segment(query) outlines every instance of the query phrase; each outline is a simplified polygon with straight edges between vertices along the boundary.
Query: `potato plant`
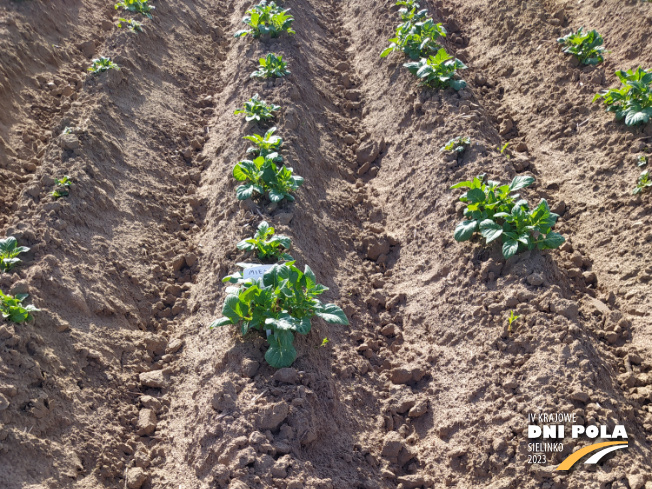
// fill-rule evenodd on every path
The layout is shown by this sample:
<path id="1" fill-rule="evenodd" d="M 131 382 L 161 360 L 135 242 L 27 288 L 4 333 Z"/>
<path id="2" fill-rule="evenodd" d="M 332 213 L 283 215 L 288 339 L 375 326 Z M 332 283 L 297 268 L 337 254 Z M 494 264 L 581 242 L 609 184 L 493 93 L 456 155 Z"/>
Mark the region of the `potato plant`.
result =
<path id="1" fill-rule="evenodd" d="M 446 143 L 446 145 L 441 148 L 439 152 L 452 152 L 463 153 L 471 143 L 471 138 L 467 136 L 465 137 L 459 136 L 452 139 Z"/>
<path id="2" fill-rule="evenodd" d="M 259 94 L 255 94 L 252 98 L 245 102 L 243 109 L 239 109 L 233 112 L 235 115 L 244 114 L 246 122 L 254 121 L 259 122 L 264 122 L 274 118 L 274 113 L 280 109 L 280 106 L 272 104 L 268 104 L 263 100 L 261 100 Z"/>
<path id="3" fill-rule="evenodd" d="M 0 239 L 0 272 L 7 272 L 15 266 L 21 263 L 21 261 L 18 257 L 19 254 L 27 252 L 31 249 L 24 246 L 19 246 L 15 237 L 8 237 L 4 239 Z"/>
<path id="4" fill-rule="evenodd" d="M 418 61 L 407 63 L 403 65 L 414 75 L 421 80 L 422 84 L 431 88 L 442 89 L 450 87 L 457 91 L 467 86 L 465 80 L 456 79 L 457 70 L 467 68 L 463 62 L 447 53 L 443 48 L 438 51 L 436 55 L 423 58 Z"/>
<path id="5" fill-rule="evenodd" d="M 240 30 L 235 33 L 233 37 L 240 38 L 250 34 L 255 38 L 265 35 L 275 38 L 284 32 L 291 35 L 296 33 L 291 26 L 294 19 L 288 13 L 289 9 L 284 9 L 279 6 L 273 1 L 269 2 L 262 0 L 260 3 L 247 10 L 242 22 L 249 26 L 249 29 Z"/>
<path id="6" fill-rule="evenodd" d="M 562 50 L 564 53 L 574 55 L 581 64 L 590 65 L 596 65 L 604 61 L 603 53 L 605 52 L 605 48 L 602 46 L 604 41 L 601 35 L 595 30 L 586 32 L 582 26 L 576 33 L 571 33 L 556 40 L 563 46 Z"/>
<path id="7" fill-rule="evenodd" d="M 551 212 L 544 198 L 532 211 L 527 202 L 513 192 L 524 188 L 534 183 L 534 178 L 529 176 L 516 176 L 508 186 L 495 181 L 484 181 L 484 175 L 480 175 L 471 181 L 464 181 L 452 186 L 451 189 L 464 188 L 468 189 L 459 199 L 468 205 L 464 211 L 465 220 L 458 224 L 453 236 L 459 242 L 471 239 L 478 230 L 488 244 L 497 239 L 501 239 L 503 256 L 507 259 L 522 251 L 537 249 L 541 250 L 558 248 L 565 240 L 560 234 L 551 231 L 559 216 Z"/>
<path id="8" fill-rule="evenodd" d="M 418 11 L 421 5 L 415 0 L 399 0 L 395 2 L 395 5 L 400 6 L 399 12 L 402 16 L 406 13 L 414 11 Z"/>
<path id="9" fill-rule="evenodd" d="M 250 74 L 251 78 L 258 78 L 262 79 L 283 77 L 292 73 L 287 68 L 287 62 L 283 61 L 282 55 L 277 55 L 274 53 L 269 53 L 264 57 L 259 59 L 259 69 Z"/>
<path id="10" fill-rule="evenodd" d="M 624 119 L 626 125 L 631 126 L 642 123 L 648 123 L 652 114 L 652 71 L 647 71 L 639 67 L 635 70 L 621 71 L 615 71 L 622 84 L 621 88 L 607 90 L 595 95 L 593 102 L 602 98 L 608 112 L 615 112 L 616 120 L 620 120 Z"/>
<path id="11" fill-rule="evenodd" d="M 276 127 L 272 127 L 263 136 L 256 134 L 243 137 L 243 138 L 255 144 L 247 149 L 247 153 L 256 157 L 261 156 L 265 157 L 274 153 L 277 155 L 274 160 L 277 163 L 283 163 L 283 157 L 278 153 L 284 141 L 279 136 L 275 136 Z"/>
<path id="12" fill-rule="evenodd" d="M 409 19 L 397 26 L 395 37 L 389 39 L 390 46 L 381 53 L 381 59 L 396 51 L 402 51 L 413 60 L 417 60 L 435 54 L 441 47 L 437 41 L 437 39 L 445 37 L 447 33 L 445 29 L 441 23 L 435 24 L 431 18 L 423 19 L 419 18 L 426 10 L 414 13 L 414 18 Z"/>
<path id="13" fill-rule="evenodd" d="M 117 24 L 118 28 L 122 28 L 124 24 L 130 31 L 135 32 L 143 32 L 142 23 L 133 19 L 119 18 Z"/>
<path id="14" fill-rule="evenodd" d="M 121 8 L 126 11 L 142 14 L 151 19 L 151 11 L 155 9 L 155 7 L 149 4 L 149 0 L 122 0 L 115 4 L 114 8 L 117 10 Z"/>
<path id="15" fill-rule="evenodd" d="M 276 235 L 274 227 L 271 227 L 266 221 L 262 221 L 258 226 L 256 232 L 253 237 L 242 240 L 237 245 L 238 249 L 254 253 L 262 262 L 273 263 L 283 260 L 293 260 L 292 256 L 285 252 L 291 248 L 291 239 L 284 235 Z"/>
<path id="16" fill-rule="evenodd" d="M 28 296 L 28 294 L 16 294 L 15 296 L 7 295 L 0 290 L 0 313 L 4 319 L 16 323 L 21 323 L 32 319 L 31 313 L 41 311 L 32 305 L 23 305 L 22 303 Z"/>
<path id="17" fill-rule="evenodd" d="M 644 170 L 640 175 L 638 179 L 637 184 L 633 192 L 634 195 L 640 194 L 645 192 L 649 190 L 652 186 L 652 180 L 650 177 L 649 170 Z"/>
<path id="18" fill-rule="evenodd" d="M 101 57 L 93 60 L 92 59 L 92 63 L 88 70 L 91 74 L 96 74 L 107 71 L 110 69 L 115 69 L 119 70 L 120 69 L 117 64 L 113 62 L 110 58 L 106 57 Z"/>
<path id="19" fill-rule="evenodd" d="M 307 334 L 311 331 L 311 320 L 315 315 L 330 323 L 348 325 L 349 321 L 341 308 L 333 304 L 324 304 L 316 297 L 329 290 L 325 286 L 318 284 L 314 273 L 307 264 L 303 272 L 295 266 L 295 262 L 273 265 L 261 278 L 251 279 L 244 279 L 241 271 L 223 278 L 224 282 L 236 284 L 227 288 L 227 294 L 222 310 L 223 317 L 213 322 L 209 328 L 239 324 L 241 333 L 245 335 L 253 330 L 265 332 L 269 346 L 265 356 L 266 361 L 274 368 L 289 367 L 298 356 L 293 344 L 294 333 Z"/>
<path id="20" fill-rule="evenodd" d="M 54 199 L 58 199 L 62 197 L 66 197 L 69 195 L 70 189 L 72 183 L 70 177 L 64 176 L 63 178 L 55 180 L 55 188 L 51 194 Z"/>
<path id="21" fill-rule="evenodd" d="M 279 169 L 276 164 L 277 153 L 272 153 L 266 156 L 260 156 L 253 160 L 243 160 L 237 163 L 233 171 L 233 175 L 236 180 L 245 183 L 237 187 L 236 191 L 238 200 L 244 200 L 258 196 L 267 198 L 272 202 L 291 201 L 295 200 L 292 192 L 296 191 L 304 182 L 303 177 L 293 175 L 293 169 L 283 166 Z"/>

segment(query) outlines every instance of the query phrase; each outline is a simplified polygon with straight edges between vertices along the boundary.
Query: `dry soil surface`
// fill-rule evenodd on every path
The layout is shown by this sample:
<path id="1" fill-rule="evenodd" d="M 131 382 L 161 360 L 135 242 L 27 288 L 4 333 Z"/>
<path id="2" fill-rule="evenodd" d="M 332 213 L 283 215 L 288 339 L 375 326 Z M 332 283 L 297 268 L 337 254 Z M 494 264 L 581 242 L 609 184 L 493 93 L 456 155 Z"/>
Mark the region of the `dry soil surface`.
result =
<path id="1" fill-rule="evenodd" d="M 650 195 L 631 196 L 639 170 L 633 162 L 652 145 L 652 128 L 627 128 L 590 100 L 597 91 L 616 84 L 615 69 L 652 66 L 652 3 L 615 0 L 575 1 L 461 0 L 422 3 L 449 31 L 445 47 L 470 66 L 463 74 L 469 86 L 459 92 L 423 90 L 403 67 L 401 55 L 379 58 L 398 19 L 393 0 L 286 0 L 295 18 L 296 36 L 267 40 L 233 39 L 252 0 L 154 2 L 156 9 L 139 34 L 115 27 L 119 15 L 110 1 L 1 1 L 0 12 L 0 232 L 32 248 L 15 272 L 0 276 L 2 291 L 25 292 L 41 311 L 30 324 L 0 324 L 0 488 L 353 489 L 402 488 L 642 488 L 652 486 L 652 325 L 650 321 L 652 224 Z M 264 218 L 293 240 L 293 257 L 310 266 L 351 320 L 349 328 L 315 321 L 312 333 L 296 340 L 299 357 L 292 369 L 275 371 L 262 359 L 267 346 L 262 337 L 240 337 L 234 329 L 208 330 L 207 325 L 219 314 L 225 294 L 221 279 L 248 257 L 234 247 Z M 450 185 L 482 173 L 504 182 L 519 174 L 536 176 L 536 184 L 522 193 L 531 201 L 544 197 L 561 217 L 557 228 L 568 239 L 559 251 L 524 253 L 505 262 L 497 246 L 454 242 L 453 231 L 463 209 Z M 267 128 L 246 123 L 232 112 L 254 93 L 283 107 L 276 124 L 288 162 L 306 181 L 294 203 L 278 207 L 237 202 L 231 170 L 248 146 L 240 137 Z M 574 412 L 582 424 L 626 424 L 630 446 L 596 466 L 557 474 L 554 466 L 583 443 L 570 441 L 543 466 L 527 464 L 527 413 Z M 555 38 L 581 26 L 600 30 L 610 53 L 599 67 L 579 67 L 559 51 Z M 271 50 L 284 55 L 293 74 L 274 83 L 249 79 L 258 58 Z M 446 158 L 438 148 L 458 134 L 471 136 L 474 145 L 459 159 Z M 95 76 L 85 74 L 92 56 L 109 56 L 123 68 Z M 74 179 L 71 196 L 54 201 L 49 194 L 63 174 Z M 510 309 L 522 316 L 512 334 L 505 327 Z M 507 141 L 513 151 L 509 160 L 495 149 Z"/>

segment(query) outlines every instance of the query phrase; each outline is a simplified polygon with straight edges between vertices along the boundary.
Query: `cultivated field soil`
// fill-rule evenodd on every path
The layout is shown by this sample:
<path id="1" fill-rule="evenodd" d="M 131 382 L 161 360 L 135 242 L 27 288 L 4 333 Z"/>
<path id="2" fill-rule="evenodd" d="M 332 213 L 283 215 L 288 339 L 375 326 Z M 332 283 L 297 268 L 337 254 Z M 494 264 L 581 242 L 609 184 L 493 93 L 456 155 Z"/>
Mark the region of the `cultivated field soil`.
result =
<path id="1" fill-rule="evenodd" d="M 158 0 L 141 34 L 116 27 L 121 13 L 107 0 L 0 0 L 0 237 L 13 236 L 30 249 L 19 266 L 0 276 L 1 291 L 30 294 L 27 301 L 40 309 L 28 323 L 0 322 L 0 487 L 4 489 L 113 488 L 225 489 L 558 488 L 650 489 L 652 485 L 652 194 L 631 195 L 640 171 L 635 160 L 652 146 L 652 124 L 628 128 L 591 99 L 599 90 L 619 86 L 616 69 L 652 68 L 652 3 L 629 0 L 423 0 L 420 5 L 449 31 L 444 47 L 469 66 L 460 73 L 469 85 L 460 91 L 425 89 L 403 66 L 403 54 L 379 58 L 400 19 L 393 0 L 286 0 L 297 35 L 261 40 L 232 38 L 252 0 Z M 332 325 L 315 318 L 310 335 L 295 337 L 298 357 L 291 369 L 276 371 L 263 360 L 268 343 L 257 333 L 242 337 L 236 327 L 207 328 L 220 315 L 226 292 L 221 279 L 249 257 L 235 247 L 264 219 L 293 240 L 292 254 L 301 268 L 308 263 L 328 291 L 323 298 L 343 308 L 351 326 Z M 452 185 L 480 174 L 505 183 L 517 175 L 533 175 L 537 182 L 520 193 L 533 203 L 544 197 L 560 216 L 556 229 L 567 239 L 559 250 L 525 252 L 505 261 L 498 243 L 456 242 L 452 234 L 464 207 Z M 306 179 L 294 203 L 273 206 L 237 200 L 232 168 L 249 146 L 242 136 L 267 130 L 232 113 L 254 94 L 281 106 L 276 122 L 288 165 Z M 546 452 L 547 464 L 528 464 L 527 415 L 533 413 L 573 413 L 580 425 L 625 425 L 630 445 L 593 465 L 579 464 L 567 473 L 553 469 L 572 452 L 599 439 L 565 437 L 563 452 Z M 580 66 L 561 52 L 556 39 L 582 26 L 600 31 L 609 52 L 598 67 Z M 259 57 L 269 52 L 282 54 L 292 74 L 270 83 L 249 78 Z M 469 135 L 473 145 L 458 159 L 439 151 L 451 137 Z M 122 68 L 91 76 L 86 70 L 96 56 L 109 56 Z M 54 181 L 68 174 L 73 182 L 69 197 L 53 200 Z M 521 316 L 510 333 L 506 326 L 510 309 Z M 510 159 L 496 149 L 509 141 Z"/>

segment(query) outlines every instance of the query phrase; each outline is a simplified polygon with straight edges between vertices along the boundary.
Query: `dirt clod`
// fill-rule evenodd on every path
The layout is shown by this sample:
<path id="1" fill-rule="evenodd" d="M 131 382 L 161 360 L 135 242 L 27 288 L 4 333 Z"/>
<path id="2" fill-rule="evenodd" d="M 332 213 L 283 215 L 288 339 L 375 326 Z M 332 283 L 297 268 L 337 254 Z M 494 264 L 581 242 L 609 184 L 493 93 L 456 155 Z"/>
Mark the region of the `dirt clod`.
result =
<path id="1" fill-rule="evenodd" d="M 147 387 L 156 388 L 163 388 L 167 386 L 168 381 L 162 370 L 153 370 L 155 371 L 145 372 L 140 374 L 139 377 L 141 384 Z"/>
<path id="2" fill-rule="evenodd" d="M 142 436 L 143 435 L 149 435 L 153 434 L 156 429 L 157 423 L 157 419 L 156 414 L 153 409 L 142 409 L 139 413 L 138 421 L 137 426 L 137 433 Z"/>
<path id="3" fill-rule="evenodd" d="M 245 377 L 252 378 L 255 376 L 259 369 L 260 363 L 252 359 L 246 358 L 242 360 L 242 365 L 241 369 L 242 373 Z"/>
<path id="4" fill-rule="evenodd" d="M 272 404 L 261 408 L 257 416 L 257 427 L 263 430 L 276 430 L 284 420 L 285 420 L 289 413 L 289 408 L 288 404 L 284 402 L 279 402 L 281 403 Z"/>
<path id="5" fill-rule="evenodd" d="M 275 372 L 273 377 L 276 381 L 289 384 L 295 384 L 298 380 L 299 376 L 297 370 L 293 368 L 281 368 Z"/>
<path id="6" fill-rule="evenodd" d="M 128 489 L 140 489 L 147 480 L 148 479 L 148 475 L 142 468 L 138 467 L 131 467 L 127 472 L 127 479 L 126 481 Z"/>
<path id="7" fill-rule="evenodd" d="M 78 149 L 80 146 L 80 144 L 78 136 L 74 134 L 63 134 L 61 137 L 61 146 L 63 150 L 72 151 Z"/>

